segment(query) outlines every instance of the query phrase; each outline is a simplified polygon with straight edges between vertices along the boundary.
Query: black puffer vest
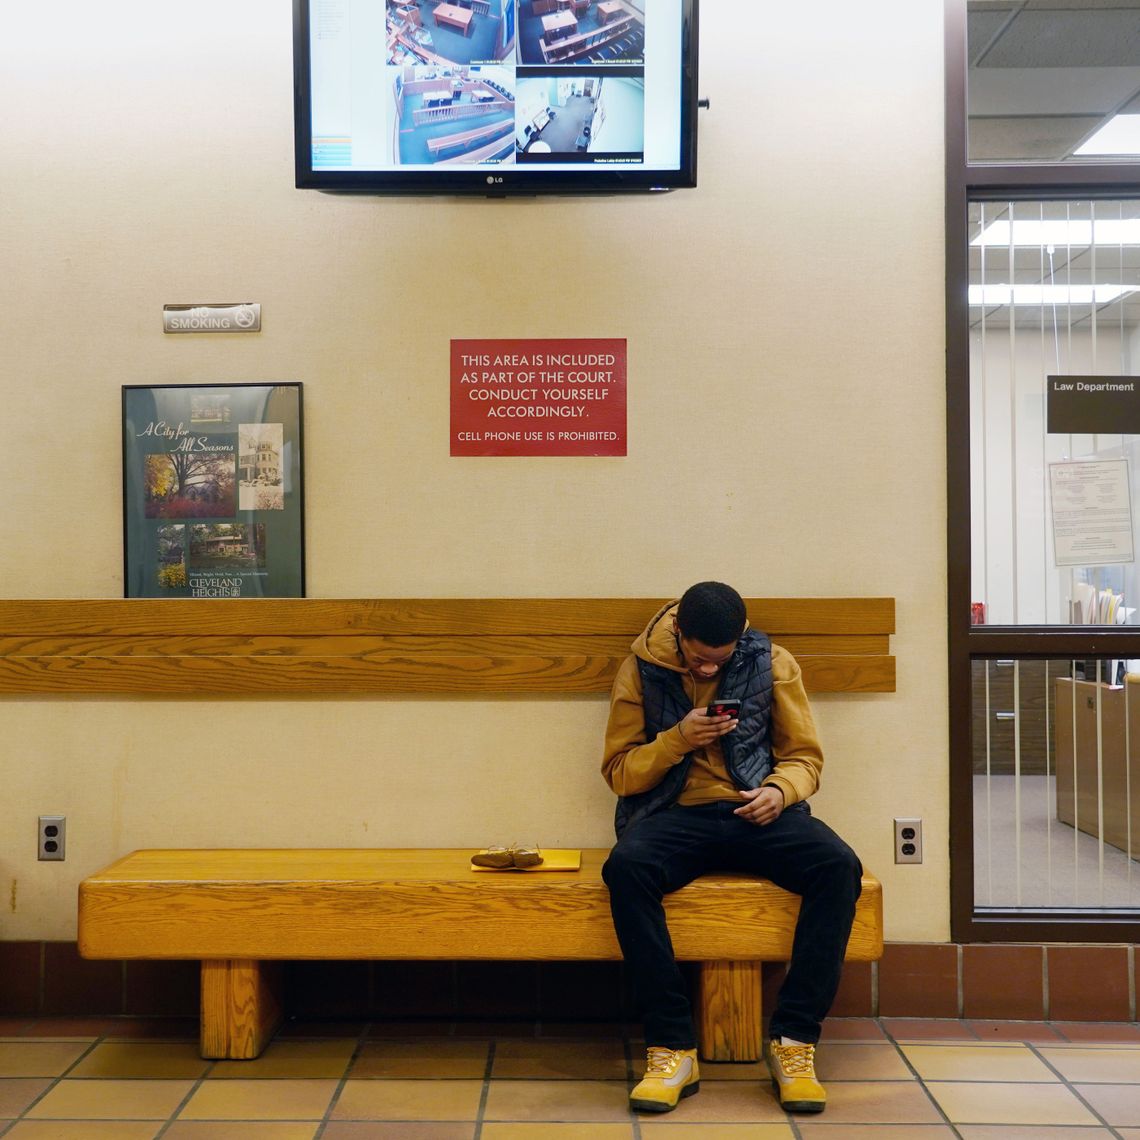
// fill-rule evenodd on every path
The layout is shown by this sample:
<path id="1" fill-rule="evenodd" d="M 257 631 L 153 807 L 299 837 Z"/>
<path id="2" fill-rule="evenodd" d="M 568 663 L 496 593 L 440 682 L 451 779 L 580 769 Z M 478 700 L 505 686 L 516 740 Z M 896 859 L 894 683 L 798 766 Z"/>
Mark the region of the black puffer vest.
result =
<path id="1" fill-rule="evenodd" d="M 757 788 L 771 772 L 770 719 L 773 688 L 770 639 L 764 634 L 749 628 L 741 638 L 731 658 L 723 668 L 717 697 L 742 699 L 740 722 L 736 730 L 720 738 L 729 776 L 742 789 Z M 694 706 L 684 687 L 682 674 L 638 658 L 637 663 L 641 681 L 647 742 L 678 723 Z M 619 837 L 630 824 L 675 802 L 683 789 L 693 760 L 690 752 L 655 787 L 636 795 L 619 797 L 615 812 L 615 831 Z"/>

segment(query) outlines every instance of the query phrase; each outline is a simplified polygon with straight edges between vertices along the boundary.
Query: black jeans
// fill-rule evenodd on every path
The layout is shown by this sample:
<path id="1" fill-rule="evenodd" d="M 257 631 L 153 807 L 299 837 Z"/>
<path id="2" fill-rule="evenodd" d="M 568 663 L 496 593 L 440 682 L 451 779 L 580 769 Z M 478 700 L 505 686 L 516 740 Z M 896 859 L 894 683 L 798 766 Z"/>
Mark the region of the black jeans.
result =
<path id="1" fill-rule="evenodd" d="M 856 855 L 829 827 L 803 810 L 786 810 L 770 825 L 758 826 L 733 815 L 735 803 L 720 802 L 690 807 L 674 806 L 637 821 L 626 829 L 602 869 L 608 886 L 615 929 L 632 982 L 637 1011 L 644 1021 L 646 1044 L 684 1050 L 696 1046 L 692 1012 L 686 986 L 676 962 L 662 904 L 663 897 L 703 874 L 717 870 L 749 872 L 802 896 L 789 969 L 770 1020 L 769 1033 L 815 1044 L 838 987 L 845 950 L 861 888 L 862 867 Z"/>

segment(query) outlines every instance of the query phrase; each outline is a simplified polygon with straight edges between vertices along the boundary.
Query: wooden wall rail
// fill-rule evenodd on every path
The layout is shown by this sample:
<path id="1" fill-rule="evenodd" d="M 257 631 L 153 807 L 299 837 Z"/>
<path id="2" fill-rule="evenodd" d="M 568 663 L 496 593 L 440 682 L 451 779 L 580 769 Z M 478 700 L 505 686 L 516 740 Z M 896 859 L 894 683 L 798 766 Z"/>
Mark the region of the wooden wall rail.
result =
<path id="1" fill-rule="evenodd" d="M 574 598 L 568 599 L 0 600 L 0 696 L 37 694 L 110 695 L 258 695 L 570 693 L 606 692 L 632 641 L 663 600 Z M 895 662 L 888 645 L 896 624 L 893 598 L 748 598 L 749 620 L 798 657 L 809 691 L 889 692 L 895 689 Z"/>

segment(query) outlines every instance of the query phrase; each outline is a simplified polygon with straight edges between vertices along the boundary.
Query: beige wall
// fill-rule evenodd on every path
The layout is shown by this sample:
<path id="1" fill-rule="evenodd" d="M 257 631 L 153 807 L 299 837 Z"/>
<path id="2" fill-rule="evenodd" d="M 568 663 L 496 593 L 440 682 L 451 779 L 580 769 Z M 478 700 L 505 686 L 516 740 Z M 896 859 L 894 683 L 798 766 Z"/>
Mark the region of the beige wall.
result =
<path id="1" fill-rule="evenodd" d="M 829 762 L 816 810 L 850 838 L 886 885 L 888 938 L 948 938 L 941 170 L 941 6 L 938 0 L 886 0 L 873 14 L 845 0 L 763 7 L 745 32 L 736 0 L 703 0 L 700 188 L 653 198 L 532 201 L 386 200 L 324 196 L 292 189 L 291 33 L 285 0 L 203 0 L 191 7 L 135 1 L 44 0 L 6 12 L 0 55 L 0 375 L 0 593 L 7 597 L 97 597 L 121 595 L 119 385 L 296 379 L 305 382 L 308 587 L 311 597 L 667 595 L 702 577 L 726 578 L 748 595 L 886 594 L 898 598 L 898 693 L 816 700 Z M 4 700 L 0 771 L 0 938 L 71 938 L 76 881 L 119 854 L 143 845 L 471 845 L 516 839 L 565 846 L 607 844 L 612 798 L 595 771 L 607 704 L 602 699 L 492 701 L 424 699 L 324 701 Z M 623 459 L 449 459 L 447 446 L 449 338 L 619 336 L 629 339 L 629 456 Z M 264 332 L 253 337 L 162 336 L 162 303 L 246 299 L 264 304 Z M 896 870 L 891 861 L 891 816 L 926 819 L 926 864 Z M 66 812 L 70 849 L 64 865 L 34 861 L 35 816 Z"/>

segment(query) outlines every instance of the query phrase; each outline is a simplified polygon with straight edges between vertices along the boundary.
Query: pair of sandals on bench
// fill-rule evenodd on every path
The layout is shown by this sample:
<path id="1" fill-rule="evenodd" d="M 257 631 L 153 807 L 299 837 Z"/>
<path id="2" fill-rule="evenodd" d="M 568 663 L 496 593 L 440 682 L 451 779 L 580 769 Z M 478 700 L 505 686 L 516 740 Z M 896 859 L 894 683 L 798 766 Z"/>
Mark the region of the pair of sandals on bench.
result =
<path id="1" fill-rule="evenodd" d="M 536 866 L 543 862 L 541 851 L 537 846 L 522 846 L 513 844 L 509 847 L 499 846 L 491 846 L 471 857 L 472 864 L 482 867 L 497 869 L 520 869 Z"/>

